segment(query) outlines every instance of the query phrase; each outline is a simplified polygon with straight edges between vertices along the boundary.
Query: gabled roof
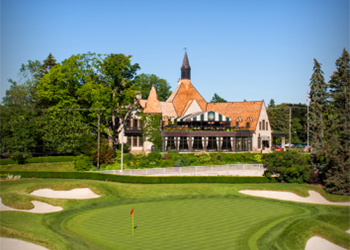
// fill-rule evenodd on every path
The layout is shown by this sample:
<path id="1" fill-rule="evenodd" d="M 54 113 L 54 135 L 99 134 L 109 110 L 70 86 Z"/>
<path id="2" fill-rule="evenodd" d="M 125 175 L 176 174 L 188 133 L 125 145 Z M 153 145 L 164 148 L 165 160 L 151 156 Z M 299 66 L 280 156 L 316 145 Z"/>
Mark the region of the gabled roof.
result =
<path id="1" fill-rule="evenodd" d="M 177 116 L 175 109 L 172 103 L 163 102 L 159 102 L 161 108 L 162 114 L 163 117 L 174 118 Z"/>
<path id="2" fill-rule="evenodd" d="M 182 116 L 184 116 L 191 105 L 194 100 L 195 102 L 195 99 L 193 100 L 188 101 L 181 115 Z"/>
<path id="3" fill-rule="evenodd" d="M 189 101 L 188 102 L 185 107 L 181 115 L 182 116 L 192 113 L 198 112 L 202 112 L 206 110 L 202 110 L 198 103 L 197 103 L 196 99 L 194 99 Z"/>
<path id="4" fill-rule="evenodd" d="M 175 108 L 178 117 L 179 116 L 180 116 L 185 108 L 186 108 L 187 103 L 191 100 L 195 99 L 200 107 L 204 112 L 206 109 L 206 104 L 207 104 L 205 100 L 199 93 L 191 83 L 191 80 L 185 79 L 181 79 L 179 84 L 177 88 L 174 92 L 168 99 L 166 102 L 172 102 Z"/>
<path id="5" fill-rule="evenodd" d="M 144 113 L 162 113 L 162 111 L 158 100 L 158 96 L 155 89 L 153 84 L 149 95 L 147 101 L 146 108 L 144 109 Z"/>
<path id="6" fill-rule="evenodd" d="M 207 106 L 207 111 L 211 110 L 219 113 L 231 118 L 232 121 L 235 121 L 240 117 L 244 123 L 247 119 L 251 123 L 250 127 L 255 130 L 260 114 L 264 100 L 260 101 L 250 102 L 234 102 L 212 103 L 208 103 Z"/>

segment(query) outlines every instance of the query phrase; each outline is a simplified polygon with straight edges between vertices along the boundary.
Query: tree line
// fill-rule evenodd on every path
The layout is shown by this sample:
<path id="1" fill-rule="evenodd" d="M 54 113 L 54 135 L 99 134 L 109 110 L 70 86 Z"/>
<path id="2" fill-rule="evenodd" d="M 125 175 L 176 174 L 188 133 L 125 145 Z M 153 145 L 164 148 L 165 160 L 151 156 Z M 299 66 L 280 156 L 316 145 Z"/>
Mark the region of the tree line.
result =
<path id="1" fill-rule="evenodd" d="M 122 118 L 128 105 L 134 100 L 137 91 L 141 91 L 142 98 L 146 98 L 153 84 L 156 88 L 160 99 L 165 100 L 171 95 L 170 84 L 165 80 L 153 74 L 136 74 L 140 68 L 139 63 L 132 63 L 130 55 L 118 54 L 103 55 L 89 52 L 85 54 L 74 55 L 58 63 L 51 52 L 46 59 L 42 61 L 37 60 L 33 61 L 29 60 L 27 64 L 22 64 L 19 73 L 19 81 L 9 80 L 11 87 L 7 92 L 0 107 L 1 117 L 1 156 L 10 156 L 16 159 L 28 157 L 33 154 L 40 155 L 47 155 L 60 153 L 69 154 L 84 151 L 90 151 L 96 148 L 98 120 L 97 110 L 100 110 L 101 130 L 102 137 L 109 146 L 119 144 L 115 132 L 118 125 L 118 120 Z"/>
<path id="2" fill-rule="evenodd" d="M 349 116 L 350 105 L 349 101 L 350 97 L 350 72 L 349 53 L 344 49 L 342 54 L 335 62 L 336 69 L 331 76 L 327 84 L 324 78 L 324 73 L 321 68 L 321 63 L 314 59 L 313 73 L 310 82 L 310 99 L 309 112 L 310 134 L 311 144 L 314 149 L 312 153 L 313 162 L 321 162 L 320 171 L 326 190 L 331 193 L 349 195 L 350 193 L 350 131 L 350 114 Z"/>

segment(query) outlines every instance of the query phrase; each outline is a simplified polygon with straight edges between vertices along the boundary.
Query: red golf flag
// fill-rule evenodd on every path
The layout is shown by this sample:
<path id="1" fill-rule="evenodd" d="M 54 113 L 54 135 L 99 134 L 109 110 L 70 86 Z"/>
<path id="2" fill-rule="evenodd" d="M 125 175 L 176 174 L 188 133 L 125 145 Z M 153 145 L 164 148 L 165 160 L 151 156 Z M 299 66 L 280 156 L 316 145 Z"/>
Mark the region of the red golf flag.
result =
<path id="1" fill-rule="evenodd" d="M 132 215 L 134 211 L 133 207 L 130 214 L 131 215 Z"/>

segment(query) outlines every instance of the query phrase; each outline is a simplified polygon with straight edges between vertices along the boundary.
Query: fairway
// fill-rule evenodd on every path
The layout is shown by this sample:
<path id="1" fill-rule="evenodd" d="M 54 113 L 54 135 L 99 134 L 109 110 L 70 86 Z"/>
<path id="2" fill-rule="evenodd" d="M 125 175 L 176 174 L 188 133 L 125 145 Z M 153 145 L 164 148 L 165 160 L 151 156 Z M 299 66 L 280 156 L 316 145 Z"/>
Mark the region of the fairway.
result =
<path id="1" fill-rule="evenodd" d="M 248 239 L 262 227 L 282 217 L 300 214 L 304 211 L 298 207 L 281 203 L 249 198 L 233 197 L 227 198 L 187 199 L 181 200 L 128 204 L 84 211 L 67 218 L 64 223 L 66 230 L 87 241 L 104 249 L 178 249 L 184 248 L 189 249 L 248 249 Z M 135 211 L 135 235 L 131 235 L 131 219 L 130 212 L 133 207 Z"/>

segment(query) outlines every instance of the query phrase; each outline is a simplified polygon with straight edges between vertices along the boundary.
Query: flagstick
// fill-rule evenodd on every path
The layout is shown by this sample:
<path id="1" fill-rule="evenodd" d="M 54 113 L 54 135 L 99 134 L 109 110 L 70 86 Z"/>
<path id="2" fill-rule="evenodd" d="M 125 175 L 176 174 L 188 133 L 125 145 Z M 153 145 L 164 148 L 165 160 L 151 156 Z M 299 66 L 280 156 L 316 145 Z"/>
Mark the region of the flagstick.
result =
<path id="1" fill-rule="evenodd" d="M 134 235 L 134 212 L 132 215 L 132 235 Z"/>

